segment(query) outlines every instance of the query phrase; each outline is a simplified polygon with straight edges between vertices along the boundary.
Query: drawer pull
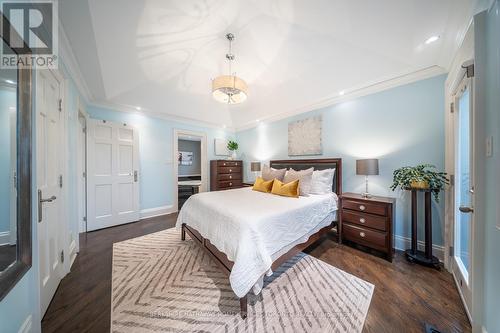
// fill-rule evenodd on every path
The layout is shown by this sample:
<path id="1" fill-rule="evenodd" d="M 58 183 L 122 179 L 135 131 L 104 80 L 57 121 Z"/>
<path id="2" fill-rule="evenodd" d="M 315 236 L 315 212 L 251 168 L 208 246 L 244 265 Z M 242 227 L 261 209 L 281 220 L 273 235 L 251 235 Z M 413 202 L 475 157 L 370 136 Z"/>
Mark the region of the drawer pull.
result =
<path id="1" fill-rule="evenodd" d="M 229 178 L 232 179 L 232 176 L 230 174 Z"/>
<path id="2" fill-rule="evenodd" d="M 226 163 L 223 163 L 223 166 L 226 166 Z"/>
<path id="3" fill-rule="evenodd" d="M 360 232 L 360 234 L 359 235 L 364 238 L 366 236 L 364 232 Z"/>
<path id="4" fill-rule="evenodd" d="M 363 211 L 367 208 L 363 205 L 360 205 L 359 208 L 362 212 Z"/>
<path id="5" fill-rule="evenodd" d="M 232 172 L 232 169 L 229 169 L 229 172 Z"/>
<path id="6" fill-rule="evenodd" d="M 232 186 L 232 183 L 230 181 L 229 185 Z"/>
<path id="7" fill-rule="evenodd" d="M 365 223 L 366 222 L 365 218 L 360 218 L 359 221 L 361 223 Z"/>

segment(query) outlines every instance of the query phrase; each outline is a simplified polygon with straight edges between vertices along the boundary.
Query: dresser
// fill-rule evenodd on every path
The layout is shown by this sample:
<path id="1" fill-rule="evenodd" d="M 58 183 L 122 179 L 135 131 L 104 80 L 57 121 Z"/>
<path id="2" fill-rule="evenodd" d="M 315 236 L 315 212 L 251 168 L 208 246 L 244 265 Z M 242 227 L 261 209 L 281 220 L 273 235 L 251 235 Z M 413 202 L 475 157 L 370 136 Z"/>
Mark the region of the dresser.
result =
<path id="1" fill-rule="evenodd" d="M 240 160 L 210 160 L 210 190 L 213 191 L 223 190 L 237 188 L 242 188 L 243 170 L 243 162 Z"/>
<path id="2" fill-rule="evenodd" d="M 340 223 L 341 229 L 341 241 L 350 241 L 379 251 L 384 253 L 387 260 L 392 262 L 393 252 L 393 221 L 395 214 L 395 198 L 373 196 L 366 198 L 360 194 L 352 193 L 343 193 L 341 197 Z"/>

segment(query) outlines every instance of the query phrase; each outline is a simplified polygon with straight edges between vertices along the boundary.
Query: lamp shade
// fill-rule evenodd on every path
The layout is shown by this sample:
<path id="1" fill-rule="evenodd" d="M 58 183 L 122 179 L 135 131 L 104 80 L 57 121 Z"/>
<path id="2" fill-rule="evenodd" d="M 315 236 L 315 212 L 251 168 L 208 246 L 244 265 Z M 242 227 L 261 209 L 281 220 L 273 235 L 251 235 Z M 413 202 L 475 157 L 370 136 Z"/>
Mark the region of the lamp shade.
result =
<path id="1" fill-rule="evenodd" d="M 356 174 L 359 175 L 379 175 L 379 170 L 378 159 L 362 159 L 360 160 L 356 160 Z"/>
<path id="2" fill-rule="evenodd" d="M 261 171 L 261 162 L 251 162 L 251 171 L 253 172 L 257 172 Z"/>
<path id="3" fill-rule="evenodd" d="M 243 102 L 247 99 L 248 92 L 248 88 L 245 81 L 236 76 L 230 75 L 223 75 L 216 78 L 212 81 L 212 92 L 214 99 L 220 102 L 230 104 L 237 104 Z"/>

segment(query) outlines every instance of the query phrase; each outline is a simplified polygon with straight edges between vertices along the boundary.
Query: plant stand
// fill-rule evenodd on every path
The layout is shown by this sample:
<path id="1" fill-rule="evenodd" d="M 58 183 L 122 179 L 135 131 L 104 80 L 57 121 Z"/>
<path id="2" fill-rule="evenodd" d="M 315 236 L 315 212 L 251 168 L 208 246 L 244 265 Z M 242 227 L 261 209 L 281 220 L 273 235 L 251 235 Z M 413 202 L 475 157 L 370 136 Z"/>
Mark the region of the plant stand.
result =
<path id="1" fill-rule="evenodd" d="M 411 248 L 405 251 L 407 259 L 412 262 L 440 269 L 440 263 L 438 258 L 432 255 L 432 222 L 431 199 L 432 190 L 428 189 L 408 189 L 411 191 L 412 225 L 412 231 Z M 418 250 L 418 243 L 417 220 L 418 216 L 417 211 L 417 196 L 418 192 L 424 192 L 425 208 L 425 251 Z"/>

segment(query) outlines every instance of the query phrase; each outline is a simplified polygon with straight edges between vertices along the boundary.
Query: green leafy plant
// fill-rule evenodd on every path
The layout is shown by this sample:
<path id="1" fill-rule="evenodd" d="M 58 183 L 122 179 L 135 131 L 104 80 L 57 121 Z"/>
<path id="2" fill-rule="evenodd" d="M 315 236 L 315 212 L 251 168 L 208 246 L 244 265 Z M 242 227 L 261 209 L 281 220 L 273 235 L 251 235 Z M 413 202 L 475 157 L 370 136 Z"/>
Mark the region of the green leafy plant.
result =
<path id="1" fill-rule="evenodd" d="M 394 191 L 395 189 L 399 187 L 404 190 L 408 190 L 412 188 L 412 184 L 424 182 L 432 192 L 436 201 L 439 202 L 439 192 L 444 189 L 445 185 L 450 184 L 446 173 L 437 171 L 435 165 L 426 164 L 422 164 L 414 167 L 406 166 L 395 170 L 393 174 L 393 183 L 390 188 Z"/>
<path id="2" fill-rule="evenodd" d="M 238 143 L 234 141 L 229 140 L 227 144 L 227 146 L 228 150 L 233 151 L 239 150 L 238 149 Z"/>

